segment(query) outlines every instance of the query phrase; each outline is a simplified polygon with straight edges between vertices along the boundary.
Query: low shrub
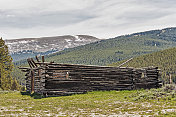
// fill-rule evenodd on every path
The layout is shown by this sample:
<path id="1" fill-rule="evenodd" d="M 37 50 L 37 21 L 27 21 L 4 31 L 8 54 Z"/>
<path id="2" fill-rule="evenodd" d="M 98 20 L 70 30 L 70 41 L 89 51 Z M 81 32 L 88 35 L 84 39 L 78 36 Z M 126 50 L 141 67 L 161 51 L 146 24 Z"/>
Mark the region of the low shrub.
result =
<path id="1" fill-rule="evenodd" d="M 166 85 L 165 85 L 161 88 L 156 89 L 144 90 L 137 90 L 136 93 L 131 94 L 129 97 L 130 98 L 135 101 L 144 100 L 160 99 L 167 100 L 172 100 L 170 99 L 176 100 L 176 85 L 174 84 L 168 84 Z"/>

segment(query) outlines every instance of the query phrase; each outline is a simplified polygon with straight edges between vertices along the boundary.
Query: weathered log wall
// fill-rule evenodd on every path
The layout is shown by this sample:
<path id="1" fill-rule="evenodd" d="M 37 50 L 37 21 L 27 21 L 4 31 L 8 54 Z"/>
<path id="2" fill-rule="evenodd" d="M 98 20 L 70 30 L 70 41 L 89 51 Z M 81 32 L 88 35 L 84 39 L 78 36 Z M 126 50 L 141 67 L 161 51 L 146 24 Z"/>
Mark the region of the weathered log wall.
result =
<path id="1" fill-rule="evenodd" d="M 105 90 L 130 90 L 142 88 L 157 88 L 161 86 L 159 81 L 158 79 L 160 76 L 158 68 L 154 67 L 142 68 L 142 69 L 115 67 L 110 67 L 82 65 L 61 64 L 51 63 L 45 64 L 47 63 L 38 63 L 41 67 L 23 69 L 23 71 L 27 72 L 26 76 L 26 85 L 27 91 L 33 92 L 32 91 L 46 95 L 66 95 L 78 93 L 84 93 L 88 91 Z M 34 80 L 33 84 L 31 81 L 34 79 Z"/>

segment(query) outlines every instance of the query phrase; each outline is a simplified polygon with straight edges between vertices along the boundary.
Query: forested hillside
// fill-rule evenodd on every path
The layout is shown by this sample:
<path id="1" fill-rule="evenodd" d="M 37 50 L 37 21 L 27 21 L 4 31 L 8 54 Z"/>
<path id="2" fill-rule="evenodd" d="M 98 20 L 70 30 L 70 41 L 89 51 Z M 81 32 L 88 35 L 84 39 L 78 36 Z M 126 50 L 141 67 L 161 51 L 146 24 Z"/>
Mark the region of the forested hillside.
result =
<path id="1" fill-rule="evenodd" d="M 176 48 L 170 48 L 172 49 L 168 49 L 161 51 L 149 54 L 141 56 L 135 58 L 131 61 L 124 65 L 125 68 L 125 66 L 132 67 L 144 67 L 153 66 L 157 66 L 161 69 L 162 75 L 163 80 L 167 82 L 168 84 L 169 80 L 170 75 L 171 76 L 173 81 L 176 82 Z M 113 63 L 112 66 L 117 66 L 125 61 L 125 60 L 117 63 Z"/>
<path id="2" fill-rule="evenodd" d="M 114 38 L 93 43 L 85 45 L 86 46 L 81 46 L 74 48 L 69 49 L 47 56 L 47 60 L 49 61 L 53 61 L 61 63 L 65 63 L 86 64 L 105 65 L 109 64 L 126 59 L 137 56 L 150 53 L 157 51 L 163 50 L 171 47 L 175 47 L 176 45 L 176 28 L 169 28 L 161 30 L 156 30 L 138 33 L 133 34 L 129 35 L 121 36 Z"/>
<path id="3" fill-rule="evenodd" d="M 12 78 L 11 74 L 13 67 L 12 59 L 10 55 L 9 56 L 8 48 L 5 44 L 5 43 L 2 39 L 1 37 L 0 42 L 0 88 L 4 90 L 14 90 L 18 89 L 18 84 L 15 78 Z"/>

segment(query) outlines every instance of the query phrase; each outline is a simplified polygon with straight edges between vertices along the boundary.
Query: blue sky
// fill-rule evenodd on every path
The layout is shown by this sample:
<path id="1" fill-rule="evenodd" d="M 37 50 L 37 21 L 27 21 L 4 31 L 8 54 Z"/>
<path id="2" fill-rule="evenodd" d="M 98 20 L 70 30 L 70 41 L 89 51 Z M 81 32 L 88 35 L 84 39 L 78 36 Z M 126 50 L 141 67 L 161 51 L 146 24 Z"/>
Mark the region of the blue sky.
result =
<path id="1" fill-rule="evenodd" d="M 168 27 L 176 27 L 176 0 L 0 0 L 0 35 L 5 39 L 11 39 L 33 37 L 53 36 L 66 35 L 70 35 L 85 34 L 95 36 L 99 38 L 110 38 L 115 37 L 119 35 L 126 34 L 154 29 L 160 29 Z"/>

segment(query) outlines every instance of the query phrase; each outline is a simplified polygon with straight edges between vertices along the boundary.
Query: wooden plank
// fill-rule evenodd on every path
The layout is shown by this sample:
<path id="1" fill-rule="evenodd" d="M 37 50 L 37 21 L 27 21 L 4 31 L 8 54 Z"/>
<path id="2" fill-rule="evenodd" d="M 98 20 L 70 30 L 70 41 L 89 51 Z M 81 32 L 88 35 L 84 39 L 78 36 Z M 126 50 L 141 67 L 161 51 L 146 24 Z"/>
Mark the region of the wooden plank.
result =
<path id="1" fill-rule="evenodd" d="M 128 67 L 123 67 L 117 68 L 119 67 L 105 66 L 101 66 L 91 65 L 87 65 L 73 64 L 64 64 L 52 63 L 54 64 L 49 64 L 49 66 L 57 66 L 55 67 L 60 66 L 64 66 L 68 67 L 69 66 L 73 66 L 78 67 L 82 69 L 90 67 L 88 68 L 105 68 L 114 69 L 112 68 L 117 69 L 127 69 L 131 70 L 129 69 L 133 70 L 133 68 L 128 68 L 130 67 L 126 68 Z"/>
<path id="2" fill-rule="evenodd" d="M 32 61 L 32 57 L 31 59 L 30 57 L 29 62 L 34 69 L 35 67 L 35 65 Z"/>
<path id="3" fill-rule="evenodd" d="M 37 55 L 36 58 L 37 62 L 41 62 L 40 61 L 38 57 Z"/>
<path id="4" fill-rule="evenodd" d="M 118 66 L 116 67 L 120 67 L 132 60 L 134 58 L 130 58 L 130 59 L 126 61 Z"/>
<path id="5" fill-rule="evenodd" d="M 41 69 L 39 69 L 38 72 L 38 76 L 41 77 Z"/>
<path id="6" fill-rule="evenodd" d="M 44 64 L 45 60 L 44 56 L 42 56 L 42 57 L 42 61 Z"/>
<path id="7" fill-rule="evenodd" d="M 110 67 L 86 67 L 72 66 L 65 66 L 61 65 L 55 66 L 48 65 L 48 69 L 61 69 L 61 68 L 65 69 L 63 68 L 67 69 L 65 68 L 69 69 L 73 69 L 73 68 L 77 70 L 110 70 L 119 71 L 117 70 L 122 71 L 131 71 L 134 69 L 125 69 Z"/>
<path id="8" fill-rule="evenodd" d="M 31 69 L 33 67 L 30 62 L 30 59 L 27 59 L 27 61 Z"/>
<path id="9" fill-rule="evenodd" d="M 32 68 L 26 67 L 17 67 L 20 69 L 25 69 L 30 70 Z"/>
<path id="10" fill-rule="evenodd" d="M 52 62 L 48 62 L 42 63 L 44 62 L 36 62 L 36 64 L 43 65 L 47 65 L 52 64 Z"/>
<path id="11" fill-rule="evenodd" d="M 32 57 L 31 59 L 31 63 L 36 67 L 38 67 L 34 60 L 33 59 Z"/>
<path id="12" fill-rule="evenodd" d="M 35 92 L 34 91 L 34 72 L 35 71 L 31 70 L 31 93 Z"/>
<path id="13" fill-rule="evenodd" d="M 127 76 L 131 76 L 132 74 L 131 73 L 119 72 L 107 73 L 109 72 L 105 73 L 107 72 L 103 73 L 99 72 L 78 72 L 70 71 L 69 74 L 72 75 L 81 75 L 79 74 L 84 75 L 108 75 L 106 76 L 113 75 L 118 75 L 116 76 L 120 75 L 123 76 L 123 75 Z"/>

